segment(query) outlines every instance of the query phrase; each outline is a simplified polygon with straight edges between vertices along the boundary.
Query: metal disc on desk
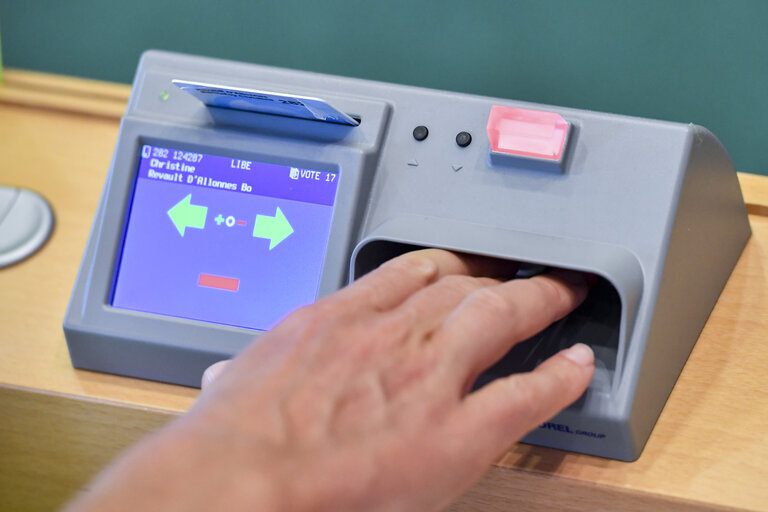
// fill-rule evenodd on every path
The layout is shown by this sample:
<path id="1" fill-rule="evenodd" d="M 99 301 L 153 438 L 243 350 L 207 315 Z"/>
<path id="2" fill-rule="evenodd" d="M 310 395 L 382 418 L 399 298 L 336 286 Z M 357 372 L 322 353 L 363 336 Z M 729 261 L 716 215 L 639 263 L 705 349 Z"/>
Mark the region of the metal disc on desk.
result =
<path id="1" fill-rule="evenodd" d="M 0 187 L 0 268 L 19 262 L 37 251 L 49 238 L 54 223 L 52 210 L 48 202 L 40 195 L 29 190 L 7 187 Z"/>

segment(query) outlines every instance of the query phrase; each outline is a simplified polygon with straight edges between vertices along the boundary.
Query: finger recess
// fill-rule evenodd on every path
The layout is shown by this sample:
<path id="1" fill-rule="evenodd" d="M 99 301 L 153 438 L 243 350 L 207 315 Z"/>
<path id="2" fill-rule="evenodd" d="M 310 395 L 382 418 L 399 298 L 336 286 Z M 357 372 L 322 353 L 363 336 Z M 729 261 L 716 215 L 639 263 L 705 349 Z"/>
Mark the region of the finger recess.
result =
<path id="1" fill-rule="evenodd" d="M 494 459 L 512 444 L 539 425 L 550 419 L 581 396 L 588 387 L 594 372 L 594 358 L 592 350 L 584 344 L 577 344 L 551 357 L 531 372 L 513 375 L 493 382 L 466 397 L 459 412 L 467 421 L 460 426 L 474 433 L 483 432 L 482 436 L 472 435 L 483 444 L 475 449 L 486 451 L 489 458 Z"/>
<path id="2" fill-rule="evenodd" d="M 349 301 L 353 307 L 365 307 L 381 311 L 389 310 L 399 305 L 416 292 L 447 275 L 481 275 L 498 274 L 497 268 L 501 265 L 497 260 L 461 254 L 439 249 L 426 249 L 407 253 L 389 261 L 359 279 L 337 294 L 337 299 Z"/>
<path id="3" fill-rule="evenodd" d="M 452 355 L 453 369 L 456 376 L 465 379 L 480 373 L 498 360 L 516 344 L 543 330 L 552 323 L 564 317 L 579 305 L 587 295 L 588 287 L 586 278 L 582 273 L 561 271 L 557 274 L 546 274 L 527 279 L 520 279 L 480 289 L 470 294 L 452 314 L 447 317 L 443 325 L 433 336 L 436 341 L 447 344 Z M 460 390 L 464 390 L 467 382 L 456 382 Z"/>

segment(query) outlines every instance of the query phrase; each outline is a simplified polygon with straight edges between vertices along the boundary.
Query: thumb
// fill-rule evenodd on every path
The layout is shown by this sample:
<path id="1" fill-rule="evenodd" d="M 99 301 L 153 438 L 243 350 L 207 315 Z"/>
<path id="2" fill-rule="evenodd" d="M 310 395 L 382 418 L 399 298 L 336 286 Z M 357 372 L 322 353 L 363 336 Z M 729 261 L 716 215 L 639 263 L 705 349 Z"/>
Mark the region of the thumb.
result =
<path id="1" fill-rule="evenodd" d="M 511 445 L 537 426 L 550 419 L 581 396 L 588 387 L 594 372 L 594 354 L 589 346 L 579 343 L 552 356 L 531 372 L 513 375 L 493 382 L 466 397 L 460 415 L 466 423 L 465 427 L 471 432 L 485 432 L 483 436 L 471 436 L 479 440 L 475 449 L 482 451 L 490 463 Z"/>
<path id="2" fill-rule="evenodd" d="M 230 361 L 228 360 L 224 360 L 213 364 L 207 368 L 203 374 L 201 381 L 201 388 L 204 392 L 217 378 L 227 367 Z"/>

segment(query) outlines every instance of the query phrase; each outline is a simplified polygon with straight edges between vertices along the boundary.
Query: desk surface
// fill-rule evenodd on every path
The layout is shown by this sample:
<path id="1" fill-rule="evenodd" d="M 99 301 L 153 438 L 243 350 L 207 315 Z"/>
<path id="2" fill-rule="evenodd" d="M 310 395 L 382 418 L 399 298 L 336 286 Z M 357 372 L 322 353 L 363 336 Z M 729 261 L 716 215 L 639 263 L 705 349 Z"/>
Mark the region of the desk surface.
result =
<path id="1" fill-rule="evenodd" d="M 0 406 L 32 418 L 27 423 L 0 419 L 0 438 L 12 439 L 40 426 L 49 412 L 66 411 L 82 425 L 90 421 L 112 426 L 87 430 L 89 438 L 67 461 L 85 459 L 90 449 L 103 455 L 104 461 L 123 445 L 189 407 L 198 393 L 193 389 L 72 369 L 70 364 L 61 324 L 109 164 L 130 87 L 7 69 L 0 95 L 0 184 L 33 188 L 49 199 L 55 212 L 56 226 L 50 241 L 31 259 L 0 271 Z M 701 510 L 721 509 L 768 510 L 768 444 L 763 434 L 768 425 L 768 342 L 768 176 L 740 175 L 754 233 L 685 367 L 640 459 L 632 464 L 526 445 L 515 445 L 486 476 L 452 509 L 506 510 L 516 505 L 524 509 L 594 510 L 598 508 L 630 510 Z M 12 478 L 7 464 L 0 462 L 0 480 Z M 116 427 L 133 425 L 127 434 L 116 434 Z M 50 446 L 47 457 L 61 451 L 61 446 Z M 8 447 L 0 442 L 0 460 Z M 122 417 L 119 425 L 106 418 Z"/>

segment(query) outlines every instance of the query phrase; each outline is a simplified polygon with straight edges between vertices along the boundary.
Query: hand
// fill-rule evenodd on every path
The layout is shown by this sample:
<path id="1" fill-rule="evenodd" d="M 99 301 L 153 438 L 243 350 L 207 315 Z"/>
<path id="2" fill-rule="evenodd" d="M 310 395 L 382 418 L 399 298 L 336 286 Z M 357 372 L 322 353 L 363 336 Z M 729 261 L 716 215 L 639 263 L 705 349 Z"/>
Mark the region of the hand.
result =
<path id="1" fill-rule="evenodd" d="M 498 274 L 500 262 L 437 250 L 424 250 L 396 258 L 342 290 L 292 314 L 235 358 L 205 389 L 190 412 L 134 448 L 100 477 L 92 490 L 72 510 L 289 510 L 293 511 L 434 510 L 444 507 L 467 490 L 512 443 L 577 399 L 587 387 L 594 370 L 591 349 L 578 344 L 550 358 L 532 372 L 499 379 L 473 393 L 469 392 L 476 377 L 518 343 L 569 313 L 585 298 L 588 289 L 584 274 L 560 272 L 504 282 L 484 276 Z"/>

